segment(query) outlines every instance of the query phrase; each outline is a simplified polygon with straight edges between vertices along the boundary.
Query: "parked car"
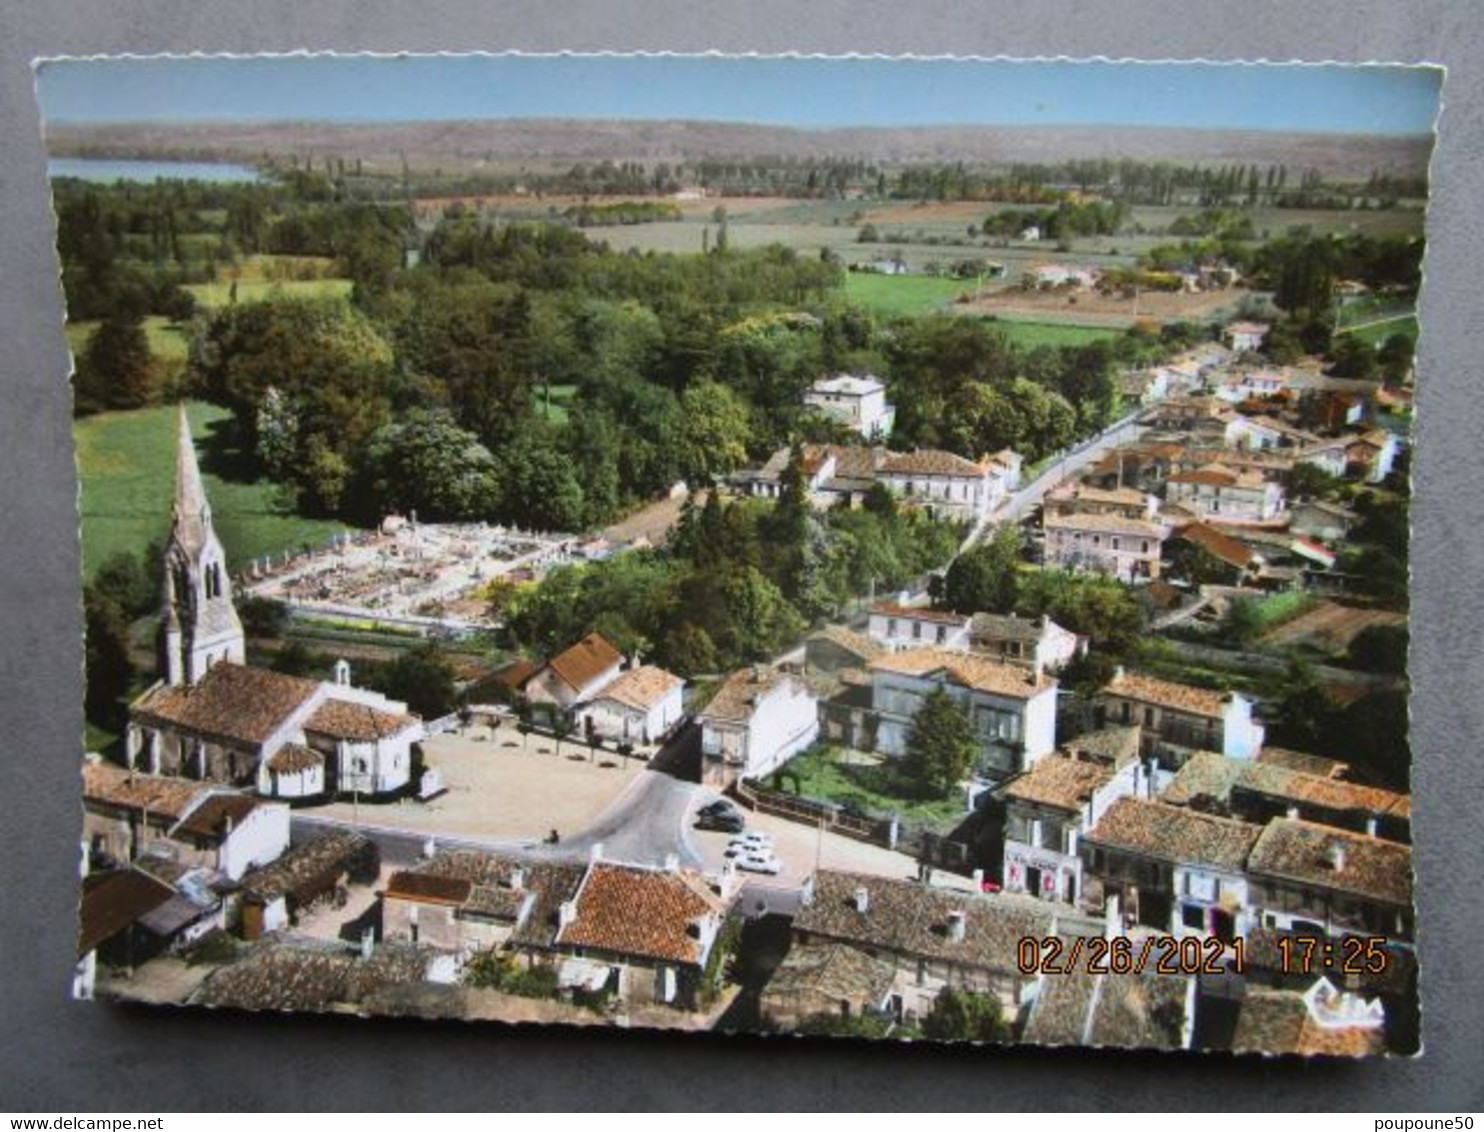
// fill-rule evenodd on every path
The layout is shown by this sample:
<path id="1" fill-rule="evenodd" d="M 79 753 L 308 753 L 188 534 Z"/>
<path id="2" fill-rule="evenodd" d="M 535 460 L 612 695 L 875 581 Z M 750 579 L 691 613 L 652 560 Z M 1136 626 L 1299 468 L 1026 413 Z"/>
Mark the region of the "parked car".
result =
<path id="1" fill-rule="evenodd" d="M 774 847 L 771 837 L 761 834 L 746 833 L 739 837 L 733 838 L 724 852 L 724 857 L 733 858 L 749 854 L 759 853 L 767 855 L 773 853 Z"/>
<path id="2" fill-rule="evenodd" d="M 745 871 L 773 875 L 777 875 L 781 869 L 781 864 L 776 856 L 770 852 L 748 852 L 735 858 L 737 867 Z"/>
<path id="3" fill-rule="evenodd" d="M 725 813 L 738 814 L 740 812 L 734 803 L 723 797 L 705 806 L 701 807 L 698 813 L 704 816 L 712 816 Z"/>
<path id="4" fill-rule="evenodd" d="M 712 814 L 701 813 L 697 818 L 694 824 L 697 829 L 737 834 L 743 832 L 744 824 L 742 816 L 735 812 L 721 812 Z"/>
<path id="5" fill-rule="evenodd" d="M 758 848 L 772 851 L 774 844 L 773 836 L 760 831 L 749 831 L 732 839 L 728 848 Z"/>

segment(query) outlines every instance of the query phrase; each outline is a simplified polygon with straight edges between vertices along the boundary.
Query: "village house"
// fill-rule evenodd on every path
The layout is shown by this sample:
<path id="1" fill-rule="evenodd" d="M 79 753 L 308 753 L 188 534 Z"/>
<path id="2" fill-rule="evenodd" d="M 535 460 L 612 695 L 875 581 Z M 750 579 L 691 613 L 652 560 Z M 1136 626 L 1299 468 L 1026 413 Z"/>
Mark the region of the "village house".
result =
<path id="1" fill-rule="evenodd" d="M 1172 388 L 1170 374 L 1166 367 L 1155 367 L 1146 369 L 1129 370 L 1120 374 L 1117 380 L 1119 394 L 1126 402 L 1135 402 L 1145 405 L 1150 404 L 1163 398 L 1170 394 Z"/>
<path id="2" fill-rule="evenodd" d="M 894 407 L 887 403 L 884 383 L 874 376 L 840 374 L 833 377 L 818 379 L 804 395 L 804 404 L 817 408 L 867 440 L 885 440 L 891 434 L 895 413 Z"/>
<path id="3" fill-rule="evenodd" d="M 599 633 L 593 632 L 550 659 L 541 671 L 526 681 L 524 693 L 530 703 L 566 713 L 591 698 L 619 676 L 624 660 L 623 653 Z"/>
<path id="4" fill-rule="evenodd" d="M 1008 489 L 1010 470 L 995 458 L 988 457 L 978 464 L 946 451 L 919 450 L 914 452 L 889 455 L 877 473 L 878 480 L 907 504 L 924 507 L 934 517 L 974 522 L 981 520 L 1000 503 Z"/>
<path id="5" fill-rule="evenodd" d="M 290 847 L 272 863 L 246 872 L 240 880 L 240 927 L 243 937 L 250 941 L 290 925 L 299 912 L 345 893 L 351 884 L 373 884 L 380 871 L 380 853 L 375 843 L 359 833 L 341 829 L 315 836 Z"/>
<path id="6" fill-rule="evenodd" d="M 875 721 L 876 750 L 896 757 L 906 753 L 914 719 L 928 693 L 943 689 L 966 713 L 981 746 L 976 775 L 996 782 L 1024 769 L 1055 748 L 1057 680 L 1025 667 L 1003 665 L 975 654 L 935 648 L 920 648 L 891 653 L 871 663 L 871 700 Z"/>
<path id="7" fill-rule="evenodd" d="M 1218 463 L 1212 463 L 1195 470 L 1176 473 L 1169 478 L 1167 485 L 1167 499 L 1189 509 L 1202 519 L 1213 518 L 1228 522 L 1267 522 L 1282 517 L 1285 491 L 1281 484 L 1266 480 L 1260 474 L 1233 470 Z"/>
<path id="8" fill-rule="evenodd" d="M 1248 859 L 1263 827 L 1137 797 L 1124 797 L 1116 801 L 1079 840 L 1089 902 L 1101 908 L 1112 898 L 1127 918 L 1147 927 L 1180 936 L 1213 936 L 1227 942 L 1246 933 L 1254 922 L 1246 872 Z"/>
<path id="9" fill-rule="evenodd" d="M 822 1018 L 889 1017 L 892 1010 L 892 989 L 897 972 L 891 963 L 844 944 L 826 944 L 818 946 L 793 946 L 761 992 L 758 1011 L 766 1027 L 779 1032 L 793 1032 L 809 1020 Z"/>
<path id="10" fill-rule="evenodd" d="M 1193 448 L 1182 451 L 1173 461 L 1172 472 L 1179 473 L 1196 470 L 1213 463 L 1240 473 L 1253 473 L 1269 481 L 1282 484 L 1286 482 L 1298 459 L 1290 453 L 1239 447 Z"/>
<path id="11" fill-rule="evenodd" d="M 83 879 L 79 907 L 79 932 L 73 982 L 74 998 L 93 998 L 99 964 L 131 970 L 175 946 L 185 946 L 222 924 L 221 900 L 209 895 L 198 902 L 184 895 L 169 883 L 137 867 L 89 874 Z"/>
<path id="12" fill-rule="evenodd" d="M 1395 435 L 1384 429 L 1372 429 L 1357 437 L 1351 438 L 1345 448 L 1348 475 L 1371 484 L 1380 484 L 1391 474 L 1396 459 L 1400 451 L 1400 443 Z"/>
<path id="13" fill-rule="evenodd" d="M 1411 848 L 1403 843 L 1286 816 L 1270 821 L 1254 845 L 1248 865 L 1253 902 L 1259 911 L 1262 927 L 1282 931 L 1309 931 L 1332 935 L 1356 933 L 1403 941 L 1412 940 L 1414 915 Z"/>
<path id="14" fill-rule="evenodd" d="M 1296 458 L 1298 463 L 1314 466 L 1337 478 L 1343 478 L 1349 470 L 1349 440 L 1345 437 L 1319 438 L 1298 448 Z"/>
<path id="15" fill-rule="evenodd" d="M 1046 1046 L 1113 1047 L 1123 1049 L 1190 1049 L 1194 1033 L 1197 980 L 1189 975 L 1159 973 L 1151 963 L 1145 970 L 1117 976 L 1093 975 L 1082 969 L 1064 974 L 1043 975 L 1035 988 L 1022 1037 L 1025 1043 Z"/>
<path id="16" fill-rule="evenodd" d="M 1385 1050 L 1385 1008 L 1379 999 L 1368 999 L 1351 991 L 1338 989 L 1326 978 L 1320 977 L 1306 991 L 1249 986 L 1241 1001 L 1230 1047 L 1233 1053 L 1246 1054 L 1345 1057 L 1367 1057 Z"/>
<path id="17" fill-rule="evenodd" d="M 1116 759 L 1101 758 L 1074 747 L 1039 760 L 1030 770 L 1006 783 L 997 793 L 1005 807 L 1003 870 L 1002 884 L 1006 892 L 1021 892 L 1040 898 L 1076 905 L 1083 893 L 1079 839 L 1084 830 L 1093 827 L 1110 805 L 1121 797 L 1146 795 L 1153 791 L 1149 770 L 1139 759 L 1137 728 L 1123 728 L 1124 743 Z"/>
<path id="18" fill-rule="evenodd" d="M 1290 507 L 1290 529 L 1294 534 L 1312 537 L 1327 543 L 1337 543 L 1343 541 L 1359 520 L 1358 514 L 1348 508 L 1319 499 L 1303 499 Z"/>
<path id="19" fill-rule="evenodd" d="M 1239 586 L 1256 577 L 1264 565 L 1264 558 L 1245 543 L 1204 522 L 1191 522 L 1178 527 L 1173 535 L 1169 572 L 1174 578 Z"/>
<path id="20" fill-rule="evenodd" d="M 411 781 L 412 745 L 423 738 L 423 724 L 403 704 L 351 684 L 348 663 L 338 662 L 334 683 L 307 680 L 244 665 L 244 634 L 235 612 L 221 544 L 216 535 L 183 408 L 178 445 L 174 518 L 165 553 L 164 605 L 160 638 L 162 680 L 149 687 L 131 706 L 125 741 L 125 758 L 131 769 L 142 762 L 149 772 L 254 786 L 262 793 L 293 799 L 356 790 L 370 794 L 393 794 Z"/>
<path id="21" fill-rule="evenodd" d="M 470 850 L 442 851 L 414 868 L 393 873 L 381 895 L 383 938 L 389 941 L 417 944 L 464 956 L 500 948 L 523 957 L 526 962 L 549 961 L 558 925 L 557 909 L 575 893 L 586 868 L 581 864 L 527 861 L 501 854 Z"/>
<path id="22" fill-rule="evenodd" d="M 1237 415 L 1224 401 L 1209 395 L 1193 395 L 1178 397 L 1171 397 L 1157 403 L 1140 417 L 1140 422 L 1156 433 L 1174 433 L 1198 436 L 1223 436 Z"/>
<path id="23" fill-rule="evenodd" d="M 1135 487 L 1148 491 L 1161 488 L 1186 450 L 1182 437 L 1182 443 L 1164 442 L 1147 442 L 1114 448 L 1083 474 L 1083 483 L 1106 490 Z"/>
<path id="24" fill-rule="evenodd" d="M 655 743 L 670 732 L 682 718 L 684 679 L 657 666 L 643 665 L 625 671 L 582 704 L 577 713 L 578 720 L 589 733 L 603 738 L 624 742 L 647 744 Z"/>
<path id="25" fill-rule="evenodd" d="M 1025 666 L 1039 672 L 1058 673 L 1077 657 L 1086 653 L 1087 640 L 1060 626 L 1044 614 L 1038 618 L 1023 618 L 1014 613 L 1006 614 L 976 613 L 970 621 L 969 644 L 971 651 L 983 654 L 1000 663 Z"/>
<path id="26" fill-rule="evenodd" d="M 561 904 L 554 946 L 562 956 L 563 982 L 593 990 L 611 990 L 624 1005 L 662 1004 L 682 1009 L 695 1009 L 701 980 L 727 914 L 731 894 L 716 891 L 699 872 L 672 867 L 660 869 L 593 860 L 574 896 Z"/>
<path id="27" fill-rule="evenodd" d="M 1251 400 L 1262 400 L 1287 392 L 1289 385 L 1288 376 L 1279 370 L 1243 370 L 1229 376 L 1215 387 L 1214 396 L 1229 403 L 1238 404 Z"/>
<path id="28" fill-rule="evenodd" d="M 1045 564 L 1067 569 L 1106 574 L 1125 582 L 1143 582 L 1160 577 L 1162 552 L 1167 530 L 1163 525 L 1145 520 L 1127 518 L 1117 514 L 1077 512 L 1057 515 L 1047 513 L 1043 518 Z"/>
<path id="29" fill-rule="evenodd" d="M 1051 490 L 1044 498 L 1043 507 L 1047 515 L 1063 516 L 1079 514 L 1105 514 L 1146 521 L 1155 521 L 1159 508 L 1159 497 L 1130 487 L 1108 489 L 1084 483 L 1064 482 Z"/>
<path id="30" fill-rule="evenodd" d="M 1035 265 L 1025 274 L 1024 279 L 1030 286 L 1039 289 L 1067 288 L 1083 290 L 1095 287 L 1102 274 L 1097 268 L 1070 264 L 1055 263 Z"/>
<path id="31" fill-rule="evenodd" d="M 971 617 L 967 615 L 924 607 L 903 605 L 900 601 L 885 601 L 871 607 L 868 620 L 868 634 L 871 640 L 890 650 L 928 646 L 956 649 L 968 648 Z"/>
<path id="32" fill-rule="evenodd" d="M 289 817 L 287 805 L 266 802 L 206 784 L 173 778 L 143 775 L 96 761 L 84 765 L 84 837 L 92 860 L 125 864 L 148 855 L 217 872 L 235 881 L 251 868 L 272 862 L 289 846 Z"/>
<path id="33" fill-rule="evenodd" d="M 864 671 L 870 663 L 883 653 L 883 647 L 868 636 L 838 625 L 828 625 L 810 634 L 805 640 L 805 668 L 808 673 L 829 676 L 838 676 L 844 673 Z"/>
<path id="34" fill-rule="evenodd" d="M 732 672 L 696 719 L 702 730 L 703 782 L 715 788 L 722 789 L 741 778 L 756 779 L 766 777 L 796 753 L 812 745 L 819 733 L 817 699 L 801 678 L 780 670 L 757 666 Z"/>
<path id="35" fill-rule="evenodd" d="M 1160 800 L 1261 824 L 1285 816 L 1406 843 L 1410 838 L 1410 797 L 1405 794 L 1290 768 L 1260 760 L 1230 759 L 1211 752 L 1195 752 L 1160 794 Z"/>
<path id="36" fill-rule="evenodd" d="M 1025 938 L 1044 938 L 1059 934 L 1101 934 L 1101 925 L 1061 906 L 1007 894 L 979 894 L 927 887 L 907 881 L 821 869 L 806 882 L 802 904 L 794 918 L 792 928 L 794 947 L 846 946 L 891 965 L 895 973 L 888 1004 L 889 1013 L 902 1022 L 925 1018 L 941 990 L 949 987 L 994 995 L 1011 1017 L 1025 1004 L 1035 976 L 1024 973 L 1019 963 L 1019 944 Z"/>
<path id="37" fill-rule="evenodd" d="M 813 505 L 822 509 L 838 505 L 853 506 L 860 504 L 877 480 L 877 472 L 889 456 L 884 447 L 803 444 L 799 450 L 807 492 Z M 741 489 L 755 496 L 777 499 L 781 492 L 783 476 L 792 457 L 792 449 L 785 447 L 774 452 L 761 468 L 741 474 L 736 481 Z"/>
<path id="38" fill-rule="evenodd" d="M 1235 354 L 1240 354 L 1259 351 L 1271 328 L 1269 324 L 1251 321 L 1236 321 L 1227 325 L 1222 332 L 1223 340 Z"/>
<path id="39" fill-rule="evenodd" d="M 1127 671 L 1120 666 L 1111 681 L 1098 692 L 1094 703 L 1097 728 L 1118 724 L 1140 724 L 1144 731 L 1145 753 L 1172 753 L 1179 762 L 1183 753 L 1196 750 L 1214 750 L 1233 758 L 1252 758 L 1261 750 L 1264 727 L 1252 719 L 1252 702 L 1239 694 L 1219 692 L 1159 679 L 1142 673 Z"/>

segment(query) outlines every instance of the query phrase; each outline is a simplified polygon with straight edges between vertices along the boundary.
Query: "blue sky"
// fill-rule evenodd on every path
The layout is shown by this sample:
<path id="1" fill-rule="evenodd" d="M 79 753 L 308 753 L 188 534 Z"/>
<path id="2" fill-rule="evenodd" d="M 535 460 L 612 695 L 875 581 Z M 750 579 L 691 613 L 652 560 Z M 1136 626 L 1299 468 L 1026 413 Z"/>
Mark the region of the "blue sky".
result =
<path id="1" fill-rule="evenodd" d="M 814 127 L 950 124 L 1103 124 L 1415 134 L 1430 132 L 1436 112 L 1442 73 L 1432 69 L 1300 65 L 1162 64 L 844 59 L 509 55 L 446 57 L 319 57 L 66 60 L 43 64 L 38 85 L 43 114 L 50 121 L 95 122 L 155 120 L 296 120 L 367 121 L 521 117 L 699 119 Z"/>

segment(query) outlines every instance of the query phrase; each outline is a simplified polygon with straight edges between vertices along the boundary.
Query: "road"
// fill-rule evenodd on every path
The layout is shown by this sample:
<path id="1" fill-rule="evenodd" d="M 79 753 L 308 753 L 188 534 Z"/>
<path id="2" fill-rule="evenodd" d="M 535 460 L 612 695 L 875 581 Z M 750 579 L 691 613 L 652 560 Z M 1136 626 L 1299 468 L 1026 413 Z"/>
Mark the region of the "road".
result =
<path id="1" fill-rule="evenodd" d="M 1115 447 L 1135 440 L 1139 434 L 1138 418 L 1149 406 L 1140 406 L 1111 424 L 1100 433 L 1065 451 L 1037 477 L 1011 494 L 970 532 L 962 545 L 960 553 L 973 547 L 991 527 L 1007 522 L 1019 522 L 1030 510 L 1039 505 L 1050 490 L 1072 475 L 1076 474 Z"/>

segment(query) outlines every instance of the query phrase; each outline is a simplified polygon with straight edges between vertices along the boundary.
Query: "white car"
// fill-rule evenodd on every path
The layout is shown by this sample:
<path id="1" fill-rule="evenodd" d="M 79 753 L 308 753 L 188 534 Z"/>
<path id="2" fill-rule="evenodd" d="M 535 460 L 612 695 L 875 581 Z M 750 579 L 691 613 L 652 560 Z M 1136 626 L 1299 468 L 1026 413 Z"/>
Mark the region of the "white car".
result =
<path id="1" fill-rule="evenodd" d="M 770 852 L 762 851 L 744 853 L 735 858 L 737 867 L 743 871 L 776 875 L 781 871 L 781 865 L 777 857 Z"/>
<path id="2" fill-rule="evenodd" d="M 771 850 L 774 844 L 773 836 L 760 831 L 749 831 L 734 836 L 729 843 L 732 846 L 755 846 Z"/>
<path id="3" fill-rule="evenodd" d="M 772 855 L 773 851 L 773 840 L 765 835 L 744 834 L 732 838 L 724 852 L 724 857 L 731 858 L 752 854 Z"/>

